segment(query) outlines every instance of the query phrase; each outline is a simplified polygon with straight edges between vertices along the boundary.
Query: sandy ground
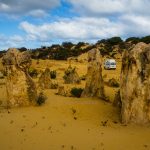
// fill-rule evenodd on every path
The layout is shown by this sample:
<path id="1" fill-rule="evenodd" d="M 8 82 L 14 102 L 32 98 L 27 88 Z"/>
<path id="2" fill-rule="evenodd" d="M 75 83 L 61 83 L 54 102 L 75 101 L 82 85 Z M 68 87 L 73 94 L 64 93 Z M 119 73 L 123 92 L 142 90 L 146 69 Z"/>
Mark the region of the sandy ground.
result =
<path id="1" fill-rule="evenodd" d="M 8 110 L 3 107 L 5 104 L 7 97 L 6 98 L 5 80 L 0 79 L 0 102 L 2 102 L 0 109 L 0 150 L 60 150 L 129 150 L 143 150 L 145 149 L 150 150 L 150 126 L 124 125 L 120 123 L 119 118 L 120 114 L 118 109 L 112 106 L 112 103 L 107 103 L 99 99 L 87 98 L 83 98 L 63 97 L 55 94 L 57 90 L 44 90 L 48 98 L 46 102 L 43 106 L 39 107 L 30 107 L 10 109 Z M 52 70 L 57 70 L 58 75 L 57 79 L 58 83 L 63 83 L 62 77 L 65 69 L 68 67 L 68 62 L 64 61 L 56 61 L 40 60 L 40 64 L 36 64 L 36 61 L 33 61 L 33 67 L 42 70 L 47 66 Z M 118 60 L 117 70 L 103 70 L 103 75 L 106 75 L 105 81 L 113 77 L 119 80 L 121 62 Z M 74 62 L 72 65 L 77 67 L 77 70 L 80 76 L 84 75 L 86 74 L 87 64 Z M 114 95 L 118 89 L 105 86 L 105 90 L 107 95 L 113 103 Z M 81 86 L 84 86 L 85 82 L 83 80 Z"/>

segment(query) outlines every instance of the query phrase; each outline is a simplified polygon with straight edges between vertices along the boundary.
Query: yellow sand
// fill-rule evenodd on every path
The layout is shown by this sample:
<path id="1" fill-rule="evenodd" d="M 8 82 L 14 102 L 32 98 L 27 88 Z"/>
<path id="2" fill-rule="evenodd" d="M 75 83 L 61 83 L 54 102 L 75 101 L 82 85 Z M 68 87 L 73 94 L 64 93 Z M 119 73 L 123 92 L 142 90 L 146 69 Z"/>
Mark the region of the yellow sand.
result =
<path id="1" fill-rule="evenodd" d="M 124 125 L 119 122 L 119 111 L 117 108 L 113 107 L 111 103 L 107 103 L 99 99 L 85 98 L 77 99 L 79 98 L 71 98 L 55 95 L 56 90 L 46 90 L 45 92 L 48 98 L 46 102 L 43 106 L 39 107 L 32 107 L 9 109 L 9 110 L 2 108 L 6 101 L 6 92 L 4 82 L 4 80 L 0 80 L 0 99 L 3 103 L 0 108 L 0 150 L 64 150 L 131 150 L 141 150 L 150 149 L 150 126 Z M 48 66 L 51 70 L 56 69 L 58 73 L 58 79 L 59 84 L 63 82 L 62 75 L 63 77 L 64 69 L 68 67 L 68 63 L 65 61 L 40 60 L 40 64 L 36 64 L 36 61 L 33 62 L 33 66 L 41 70 Z M 120 72 L 120 68 L 121 64 L 118 60 L 118 65 L 117 70 L 104 70 L 102 75 L 107 75 L 105 81 L 113 77 L 119 80 Z M 77 70 L 80 76 L 86 74 L 87 63 L 77 63 L 73 62 L 72 65 L 77 67 Z M 105 90 L 107 95 L 110 99 L 112 103 L 115 94 L 118 89 L 105 86 Z M 84 86 L 85 82 L 83 80 L 81 86 Z M 107 122 L 105 126 L 103 126 L 105 121 Z"/>

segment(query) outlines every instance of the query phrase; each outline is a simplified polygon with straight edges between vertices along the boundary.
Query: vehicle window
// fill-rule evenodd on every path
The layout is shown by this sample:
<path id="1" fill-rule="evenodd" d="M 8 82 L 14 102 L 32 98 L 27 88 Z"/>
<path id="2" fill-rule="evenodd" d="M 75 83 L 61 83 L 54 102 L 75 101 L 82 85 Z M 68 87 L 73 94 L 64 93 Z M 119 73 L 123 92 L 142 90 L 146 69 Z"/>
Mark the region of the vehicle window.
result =
<path id="1" fill-rule="evenodd" d="M 114 62 L 112 62 L 111 65 L 116 65 L 116 63 Z"/>

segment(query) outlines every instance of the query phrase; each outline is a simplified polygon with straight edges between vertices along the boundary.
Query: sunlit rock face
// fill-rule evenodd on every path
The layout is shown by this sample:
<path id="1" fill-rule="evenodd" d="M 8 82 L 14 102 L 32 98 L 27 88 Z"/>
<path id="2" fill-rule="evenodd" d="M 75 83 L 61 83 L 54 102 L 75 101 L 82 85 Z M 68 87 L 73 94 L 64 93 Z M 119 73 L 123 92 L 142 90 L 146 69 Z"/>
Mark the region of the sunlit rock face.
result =
<path id="1" fill-rule="evenodd" d="M 125 123 L 129 123 L 144 124 L 150 122 L 150 45 L 144 44 L 145 43 L 140 43 L 136 45 L 131 49 L 126 51 L 125 50 L 122 60 L 121 82 L 120 85 L 120 93 L 122 105 L 121 112 L 122 118 L 122 122 Z"/>
<path id="2" fill-rule="evenodd" d="M 28 52 L 19 52 L 19 50 L 15 49 L 9 49 L 6 54 L 3 58 L 3 64 L 6 71 L 7 76 L 6 77 L 6 87 L 8 98 L 8 106 L 12 107 L 21 106 L 27 106 L 32 104 L 36 104 L 37 96 L 37 92 L 35 84 L 30 76 L 29 77 L 28 70 L 31 64 L 31 60 L 30 56 Z"/>
<path id="3" fill-rule="evenodd" d="M 97 49 L 93 49 L 88 52 L 88 65 L 87 72 L 86 83 L 85 88 L 82 94 L 82 97 L 96 97 L 104 99 L 105 98 L 104 89 L 104 84 L 102 76 L 102 59 L 100 53 L 101 52 Z"/>

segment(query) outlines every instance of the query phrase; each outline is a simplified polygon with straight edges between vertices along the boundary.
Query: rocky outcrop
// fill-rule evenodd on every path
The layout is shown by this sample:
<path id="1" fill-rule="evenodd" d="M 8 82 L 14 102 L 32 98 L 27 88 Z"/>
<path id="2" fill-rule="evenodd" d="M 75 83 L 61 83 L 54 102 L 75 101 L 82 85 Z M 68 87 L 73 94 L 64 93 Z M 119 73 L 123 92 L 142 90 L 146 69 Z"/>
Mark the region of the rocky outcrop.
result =
<path id="1" fill-rule="evenodd" d="M 4 74 L 0 71 L 0 79 L 3 79 L 4 78 Z"/>
<path id="2" fill-rule="evenodd" d="M 51 87 L 52 82 L 51 79 L 50 74 L 50 70 L 51 69 L 47 68 L 45 70 L 41 75 L 39 79 L 39 88 L 44 89 L 50 89 Z"/>
<path id="3" fill-rule="evenodd" d="M 131 49 L 125 52 L 122 59 L 121 84 L 120 82 L 120 93 L 122 105 L 121 112 L 122 118 L 122 122 L 125 123 L 133 123 L 142 124 L 150 122 L 150 45 L 145 44 L 143 43 L 139 43 Z"/>
<path id="4" fill-rule="evenodd" d="M 71 65 L 70 65 L 65 72 L 65 74 L 63 78 L 64 78 L 64 83 L 67 84 L 79 84 L 81 81 L 79 76 L 76 70 L 76 68 L 72 68 Z"/>
<path id="5" fill-rule="evenodd" d="M 36 104 L 37 98 L 37 93 L 35 84 L 30 76 L 29 77 L 28 70 L 31 64 L 31 60 L 30 56 L 28 52 L 20 52 L 16 49 L 9 49 L 6 54 L 3 58 L 3 64 L 6 71 L 6 86 L 8 98 L 8 104 L 10 107 L 21 106 L 27 106 L 31 104 Z"/>
<path id="6" fill-rule="evenodd" d="M 88 56 L 88 66 L 86 80 L 86 85 L 84 90 L 82 94 L 82 97 L 96 97 L 104 99 L 105 98 L 104 89 L 104 84 L 102 76 L 102 59 L 100 53 L 98 49 L 93 49 L 89 51 Z"/>
<path id="7" fill-rule="evenodd" d="M 118 90 L 115 95 L 113 103 L 113 107 L 114 106 L 120 109 L 121 111 L 122 104 L 120 94 L 120 90 Z"/>
<path id="8" fill-rule="evenodd" d="M 67 86 L 63 85 L 59 85 L 58 87 L 58 91 L 57 94 L 62 96 L 69 97 L 71 96 L 71 88 L 70 88 Z"/>

